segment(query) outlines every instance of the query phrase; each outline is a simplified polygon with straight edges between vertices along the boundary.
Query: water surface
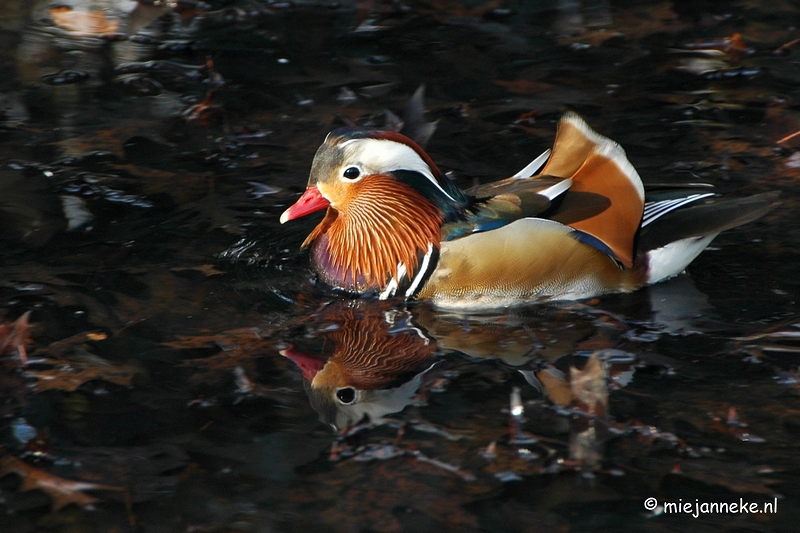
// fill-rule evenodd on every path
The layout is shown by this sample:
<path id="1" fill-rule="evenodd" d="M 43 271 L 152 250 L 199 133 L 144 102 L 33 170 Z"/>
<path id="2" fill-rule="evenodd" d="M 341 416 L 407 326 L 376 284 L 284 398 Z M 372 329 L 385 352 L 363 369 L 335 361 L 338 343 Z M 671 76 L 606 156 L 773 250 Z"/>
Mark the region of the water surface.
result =
<path id="1" fill-rule="evenodd" d="M 516 2 L 274 3 L 241 0 L 171 5 L 76 1 L 67 7 L 6 1 L 0 21 L 0 305 L 4 338 L 1 386 L 0 530 L 5 531 L 572 531 L 791 531 L 800 517 L 798 363 L 798 187 L 800 111 L 797 2 L 567 1 Z M 551 144 L 557 120 L 567 109 L 579 112 L 596 130 L 621 143 L 646 183 L 708 182 L 724 195 L 782 190 L 781 205 L 759 221 L 721 235 L 683 276 L 629 295 L 471 315 L 443 313 L 425 305 L 346 300 L 315 285 L 300 245 L 319 217 L 280 226 L 278 216 L 304 189 L 312 156 L 327 132 L 344 124 L 393 125 L 419 85 L 425 85 L 426 122 L 439 121 L 426 149 L 462 187 L 512 175 Z M 666 513 L 664 503 L 778 503 L 777 513 Z M 325 371 L 335 387 L 313 387 L 309 380 Z"/>

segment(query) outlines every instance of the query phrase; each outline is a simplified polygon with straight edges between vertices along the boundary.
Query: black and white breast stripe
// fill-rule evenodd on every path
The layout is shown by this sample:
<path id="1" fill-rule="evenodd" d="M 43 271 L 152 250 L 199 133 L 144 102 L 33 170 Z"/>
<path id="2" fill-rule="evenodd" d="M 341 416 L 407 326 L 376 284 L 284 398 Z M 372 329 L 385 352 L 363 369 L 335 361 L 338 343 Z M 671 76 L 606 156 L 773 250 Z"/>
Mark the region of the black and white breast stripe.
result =
<path id="1" fill-rule="evenodd" d="M 426 253 L 421 257 L 419 269 L 413 279 L 409 279 L 407 275 L 407 269 L 405 265 L 401 263 L 398 264 L 397 275 L 399 279 L 393 277 L 387 286 L 379 295 L 379 299 L 384 300 L 395 296 L 401 293 L 405 299 L 412 298 L 418 291 L 424 282 L 434 270 L 438 262 L 438 249 L 434 248 L 433 243 L 428 243 Z"/>

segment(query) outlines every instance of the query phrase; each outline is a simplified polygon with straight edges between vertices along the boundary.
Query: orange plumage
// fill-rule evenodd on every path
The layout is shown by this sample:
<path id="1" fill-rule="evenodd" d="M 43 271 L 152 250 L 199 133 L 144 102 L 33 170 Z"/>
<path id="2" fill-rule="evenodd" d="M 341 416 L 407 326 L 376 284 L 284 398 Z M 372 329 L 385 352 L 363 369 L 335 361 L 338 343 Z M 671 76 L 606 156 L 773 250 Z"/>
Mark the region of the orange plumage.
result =
<path id="1" fill-rule="evenodd" d="M 397 133 L 346 127 L 330 133 L 314 158 L 306 191 L 281 217 L 282 223 L 326 207 L 329 213 L 303 244 L 311 247 L 312 266 L 323 282 L 338 289 L 360 293 L 379 290 L 381 299 L 397 296 L 432 300 L 439 307 L 462 309 L 494 308 L 555 299 L 577 300 L 611 292 L 625 292 L 678 275 L 720 232 L 754 220 L 774 207 L 778 193 L 766 193 L 739 199 L 712 201 L 714 194 L 699 184 L 688 184 L 683 188 L 662 186 L 647 194 L 639 176 L 618 144 L 594 131 L 577 115 L 569 112 L 560 120 L 552 152 L 546 152 L 510 178 L 462 191 L 449 181 L 415 142 Z"/>
<path id="2" fill-rule="evenodd" d="M 349 279 L 355 280 L 353 288 L 360 291 L 372 288 L 383 290 L 392 277 L 401 278 L 397 265 L 404 264 L 408 276 L 412 278 L 418 268 L 419 252 L 425 252 L 429 244 L 439 247 L 441 225 L 443 221 L 441 213 L 428 201 L 410 187 L 382 174 L 368 176 L 354 185 L 339 211 L 329 208 L 323 221 L 317 226 L 303 243 L 304 247 L 313 244 L 321 235 L 326 234 L 328 240 L 323 241 L 330 259 L 329 269 L 338 274 L 349 274 Z"/>

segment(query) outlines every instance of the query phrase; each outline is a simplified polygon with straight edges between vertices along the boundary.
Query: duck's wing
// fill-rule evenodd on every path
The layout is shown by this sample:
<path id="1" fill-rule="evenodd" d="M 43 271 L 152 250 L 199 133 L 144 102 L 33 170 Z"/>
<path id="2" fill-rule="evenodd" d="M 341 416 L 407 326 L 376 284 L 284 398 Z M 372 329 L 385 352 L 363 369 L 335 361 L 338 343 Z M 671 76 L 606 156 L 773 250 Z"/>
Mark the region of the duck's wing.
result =
<path id="1" fill-rule="evenodd" d="M 549 185 L 542 175 L 538 173 L 547 162 L 551 154 L 551 150 L 548 149 L 515 174 L 509 178 L 476 186 L 466 191 L 471 195 L 478 198 L 486 198 L 509 193 L 521 190 L 529 190 L 534 192 L 538 189 L 549 187 Z M 552 183 L 558 182 L 558 178 L 552 177 Z M 542 183 L 538 183 L 541 179 Z"/>
<path id="2" fill-rule="evenodd" d="M 559 124 L 552 152 L 549 156 L 545 153 L 512 177 L 502 181 L 479 186 L 468 192 L 477 197 L 491 196 L 476 207 L 464 220 L 444 227 L 443 240 L 452 240 L 473 233 L 496 229 L 521 218 L 534 216 L 554 220 L 575 230 L 571 236 L 607 254 L 626 267 L 632 267 L 634 255 L 634 244 L 644 209 L 644 189 L 637 173 L 619 145 L 595 132 L 575 113 L 567 113 Z M 539 174 L 534 174 L 545 158 L 547 161 Z"/>
<path id="3" fill-rule="evenodd" d="M 468 190 L 468 194 L 477 196 L 478 200 L 462 219 L 445 224 L 442 229 L 442 241 L 448 241 L 476 233 L 497 229 L 522 218 L 538 216 L 552 207 L 557 198 L 569 190 L 572 183 L 569 179 L 550 177 L 539 177 L 535 179 L 512 177 L 505 180 L 484 185 Z"/>

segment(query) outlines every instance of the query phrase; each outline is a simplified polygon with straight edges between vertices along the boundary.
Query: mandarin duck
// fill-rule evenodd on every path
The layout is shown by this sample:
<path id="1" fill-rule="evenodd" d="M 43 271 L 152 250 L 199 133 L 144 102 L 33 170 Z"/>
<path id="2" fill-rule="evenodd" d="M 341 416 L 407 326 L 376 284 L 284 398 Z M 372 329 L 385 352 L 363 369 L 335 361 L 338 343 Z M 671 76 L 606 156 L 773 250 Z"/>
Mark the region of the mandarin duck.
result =
<path id="1" fill-rule="evenodd" d="M 375 302 L 362 300 L 328 307 L 321 316 L 325 322 L 332 322 L 319 334 L 324 340 L 329 357 L 325 359 L 310 355 L 292 345 L 280 351 L 281 355 L 293 361 L 302 371 L 305 387 L 311 404 L 320 416 L 320 420 L 338 431 L 366 420 L 379 424 L 385 415 L 402 411 L 416 395 L 427 375 L 438 363 L 436 342 L 415 324 L 408 311 L 368 305 Z"/>
<path id="2" fill-rule="evenodd" d="M 324 218 L 302 244 L 309 247 L 312 266 L 321 281 L 334 288 L 357 294 L 374 293 L 379 297 L 430 300 L 439 308 L 462 309 L 495 308 L 548 300 L 577 300 L 615 292 L 627 292 L 678 275 L 720 232 L 757 219 L 774 206 L 777 193 L 764 193 L 744 198 L 712 201 L 714 194 L 696 185 L 681 190 L 664 186 L 646 195 L 641 179 L 618 144 L 592 130 L 579 116 L 569 111 L 559 122 L 552 151 L 547 151 L 512 177 L 463 190 L 447 178 L 417 143 L 399 133 L 355 127 L 341 128 L 329 133 L 313 159 L 308 186 L 300 198 L 281 215 L 281 223 L 327 208 Z"/>

